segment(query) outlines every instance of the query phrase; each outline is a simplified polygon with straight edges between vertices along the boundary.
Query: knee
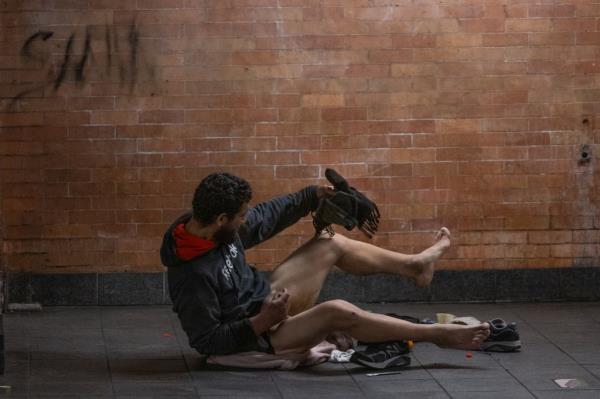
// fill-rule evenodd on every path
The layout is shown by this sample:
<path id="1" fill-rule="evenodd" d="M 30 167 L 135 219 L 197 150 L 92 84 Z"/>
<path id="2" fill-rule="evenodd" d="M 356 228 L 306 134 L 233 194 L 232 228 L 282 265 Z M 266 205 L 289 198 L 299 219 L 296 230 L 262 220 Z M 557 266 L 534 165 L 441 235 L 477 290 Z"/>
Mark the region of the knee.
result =
<path id="1" fill-rule="evenodd" d="M 363 310 L 348 302 L 343 300 L 330 300 L 319 305 L 324 315 L 324 317 L 330 324 L 332 328 L 339 330 L 346 330 L 354 326 L 358 321 Z"/>
<path id="2" fill-rule="evenodd" d="M 348 238 L 340 234 L 336 233 L 333 237 L 325 234 L 318 236 L 314 238 L 328 247 L 327 250 L 333 252 L 339 257 L 343 255 L 345 251 L 346 245 Z"/>

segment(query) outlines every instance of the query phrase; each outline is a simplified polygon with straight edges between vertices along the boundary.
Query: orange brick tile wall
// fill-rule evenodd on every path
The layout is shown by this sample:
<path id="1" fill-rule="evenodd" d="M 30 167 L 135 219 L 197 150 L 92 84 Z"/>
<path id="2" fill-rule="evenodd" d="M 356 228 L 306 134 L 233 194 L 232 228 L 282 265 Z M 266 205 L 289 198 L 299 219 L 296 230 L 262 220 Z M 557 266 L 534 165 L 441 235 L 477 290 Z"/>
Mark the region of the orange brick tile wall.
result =
<path id="1" fill-rule="evenodd" d="M 202 176 L 223 169 L 244 176 L 254 185 L 256 201 L 322 181 L 325 167 L 335 168 L 379 203 L 383 218 L 375 244 L 405 252 L 420 251 L 431 242 L 434 231 L 445 224 L 454 232 L 455 245 L 438 267 L 457 269 L 599 266 L 599 179 L 597 171 L 600 83 L 600 3 L 593 1 L 455 0 L 7 0 L 0 2 L 0 152 L 2 259 L 4 270 L 45 273 L 147 271 L 162 271 L 157 253 L 165 227 L 189 206 L 192 192 Z M 250 260 L 265 270 L 273 267 L 313 233 L 309 218 L 249 253 Z"/>

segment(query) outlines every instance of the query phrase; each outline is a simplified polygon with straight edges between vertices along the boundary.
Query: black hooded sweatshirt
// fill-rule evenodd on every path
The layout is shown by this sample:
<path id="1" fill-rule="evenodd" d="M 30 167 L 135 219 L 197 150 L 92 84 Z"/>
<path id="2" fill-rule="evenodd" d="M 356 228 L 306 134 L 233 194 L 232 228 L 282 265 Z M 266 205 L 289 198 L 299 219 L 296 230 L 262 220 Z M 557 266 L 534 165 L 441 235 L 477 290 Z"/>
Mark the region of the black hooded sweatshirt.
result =
<path id="1" fill-rule="evenodd" d="M 160 253 L 162 262 L 168 269 L 168 281 L 170 298 L 191 346 L 203 354 L 228 354 L 252 350 L 269 351 L 269 345 L 263 338 L 255 334 L 249 319 L 260 311 L 262 303 L 271 290 L 268 280 L 252 266 L 246 263 L 244 251 L 272 237 L 316 209 L 318 202 L 315 186 L 309 186 L 297 192 L 279 197 L 255 206 L 248 211 L 245 222 L 240 228 L 233 243 L 219 245 L 192 259 L 185 261 L 178 257 L 173 231 L 175 227 L 190 220 L 192 213 L 188 212 L 177 219 L 165 233 Z"/>

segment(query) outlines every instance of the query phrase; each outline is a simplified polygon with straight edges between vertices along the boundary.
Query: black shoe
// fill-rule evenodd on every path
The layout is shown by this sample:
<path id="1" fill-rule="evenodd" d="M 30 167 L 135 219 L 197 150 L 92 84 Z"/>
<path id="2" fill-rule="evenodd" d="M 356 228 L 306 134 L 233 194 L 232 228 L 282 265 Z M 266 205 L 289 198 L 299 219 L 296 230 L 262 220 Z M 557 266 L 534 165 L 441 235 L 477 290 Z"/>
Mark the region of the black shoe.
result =
<path id="1" fill-rule="evenodd" d="M 408 342 L 404 341 L 390 341 L 392 342 L 375 343 L 368 345 L 364 351 L 357 351 L 351 356 L 350 361 L 364 366 L 376 369 L 382 369 L 390 367 L 406 366 L 410 365 L 411 360 L 409 356 L 406 356 L 409 352 Z"/>
<path id="2" fill-rule="evenodd" d="M 490 335 L 486 341 L 482 344 L 481 349 L 485 351 L 506 352 L 511 352 L 521 350 L 521 343 L 517 328 L 516 323 L 507 323 L 501 319 L 495 319 L 487 322 L 490 326 Z"/>

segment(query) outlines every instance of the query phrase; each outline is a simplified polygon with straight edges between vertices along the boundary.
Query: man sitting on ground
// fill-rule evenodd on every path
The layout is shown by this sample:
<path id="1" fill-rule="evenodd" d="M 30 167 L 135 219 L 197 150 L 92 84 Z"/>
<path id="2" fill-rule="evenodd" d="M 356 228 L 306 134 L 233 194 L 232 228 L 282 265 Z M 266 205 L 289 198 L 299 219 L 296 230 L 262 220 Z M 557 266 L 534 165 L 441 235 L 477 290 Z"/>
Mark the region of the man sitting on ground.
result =
<path id="1" fill-rule="evenodd" d="M 161 252 L 162 263 L 168 267 L 168 281 L 171 300 L 192 347 L 202 354 L 229 354 L 256 350 L 276 354 L 307 351 L 335 332 L 366 343 L 407 340 L 428 341 L 443 347 L 471 350 L 479 348 L 489 335 L 489 326 L 486 322 L 475 326 L 448 324 L 415 324 L 400 319 L 366 311 L 344 300 L 333 300 L 316 304 L 324 280 L 334 266 L 354 275 L 385 273 L 402 275 L 414 279 L 419 286 L 427 286 L 433 278 L 434 264 L 450 246 L 450 232 L 444 227 L 438 232 L 435 244 L 418 254 L 408 255 L 388 250 L 340 235 L 318 234 L 296 250 L 266 278 L 246 262 L 244 251 L 267 240 L 315 210 L 320 199 L 333 195 L 329 186 L 310 186 L 249 208 L 252 195 L 251 186 L 243 179 L 227 173 L 215 173 L 204 178 L 195 191 L 192 211 L 181 216 L 171 225 L 164 236 Z"/>

